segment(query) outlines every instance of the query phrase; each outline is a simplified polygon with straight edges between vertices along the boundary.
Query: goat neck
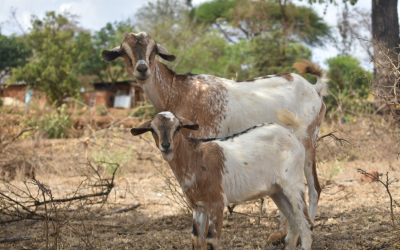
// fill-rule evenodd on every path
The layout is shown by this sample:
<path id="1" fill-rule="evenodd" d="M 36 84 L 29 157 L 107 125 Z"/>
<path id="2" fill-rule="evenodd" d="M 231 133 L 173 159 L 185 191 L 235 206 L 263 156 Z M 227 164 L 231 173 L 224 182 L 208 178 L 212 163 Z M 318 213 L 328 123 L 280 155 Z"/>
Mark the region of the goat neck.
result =
<path id="1" fill-rule="evenodd" d="M 175 175 L 180 185 L 184 179 L 186 175 L 193 171 L 193 169 L 190 169 L 190 165 L 189 162 L 198 161 L 194 158 L 201 156 L 201 149 L 192 143 L 189 138 L 185 137 L 180 131 L 174 137 L 173 141 L 174 147 L 173 151 L 168 155 L 163 157 L 169 164 Z"/>
<path id="2" fill-rule="evenodd" d="M 162 63 L 156 60 L 154 72 L 146 81 L 138 81 L 142 88 L 145 93 L 158 112 L 166 110 L 167 103 L 171 90 L 170 92 L 173 81 L 174 76 L 175 77 L 176 73 L 169 69 Z"/>

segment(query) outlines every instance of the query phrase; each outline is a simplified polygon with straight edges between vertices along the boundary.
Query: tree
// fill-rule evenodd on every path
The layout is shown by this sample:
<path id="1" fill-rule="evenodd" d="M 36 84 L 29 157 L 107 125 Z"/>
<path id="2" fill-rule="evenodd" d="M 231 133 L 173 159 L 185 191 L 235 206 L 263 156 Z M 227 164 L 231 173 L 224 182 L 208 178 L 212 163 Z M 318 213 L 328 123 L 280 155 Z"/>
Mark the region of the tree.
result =
<path id="1" fill-rule="evenodd" d="M 19 66 L 12 69 L 12 76 L 9 82 L 24 81 L 28 84 L 36 87 L 42 92 L 46 94 L 50 102 L 60 105 L 63 97 L 68 96 L 79 97 L 80 83 L 77 78 L 79 61 L 84 59 L 81 51 L 87 50 L 90 46 L 90 34 L 77 28 L 72 16 L 67 13 L 58 15 L 54 12 L 47 12 L 44 18 L 41 20 L 33 16 L 31 32 L 25 38 L 29 46 L 33 51 L 33 56 L 25 66 Z"/>
<path id="2" fill-rule="evenodd" d="M 111 23 L 107 23 L 106 26 L 95 32 L 91 39 L 91 46 L 82 52 L 81 56 L 85 58 L 84 60 L 79 60 L 79 73 L 86 75 L 94 75 L 98 78 L 95 80 L 105 83 L 114 83 L 121 80 L 129 79 L 129 75 L 127 74 L 125 64 L 122 60 L 118 60 L 114 63 L 111 64 L 104 61 L 101 56 L 101 52 L 105 49 L 110 49 L 110 47 L 119 45 L 124 38 L 124 32 L 134 32 L 135 30 L 133 25 L 130 19 L 124 21 Z M 85 33 L 79 35 L 85 36 Z"/>
<path id="3" fill-rule="evenodd" d="M 138 11 L 136 15 L 138 29 L 146 31 L 158 42 L 178 58 L 173 62 L 165 62 L 169 67 L 180 72 L 204 73 L 241 80 L 251 76 L 259 76 L 259 74 L 277 73 L 285 71 L 291 71 L 291 66 L 298 58 L 309 58 L 312 52 L 301 43 L 312 45 L 321 45 L 325 36 L 329 35 L 329 28 L 323 21 L 311 8 L 285 3 L 280 5 L 277 1 L 223 0 L 216 0 L 204 3 L 198 7 L 191 9 L 182 0 L 158 0 L 150 3 Z"/>
<path id="4" fill-rule="evenodd" d="M 362 68 L 358 59 L 347 55 L 339 55 L 339 56 L 327 59 L 325 62 L 329 67 L 328 73 L 327 75 L 329 79 L 329 90 L 332 94 L 325 98 L 324 102 L 327 106 L 327 114 L 339 106 L 338 101 L 342 102 L 342 105 L 350 107 L 353 109 L 357 109 L 357 102 L 367 100 L 370 95 L 370 85 L 367 79 L 358 77 L 356 74 L 369 77 L 372 77 L 372 73 Z M 367 107 L 358 104 L 358 108 L 363 109 Z"/>
<path id="5" fill-rule="evenodd" d="M 350 17 L 354 20 L 351 24 L 354 38 L 357 39 L 361 38 L 362 39 L 358 41 L 361 47 L 366 53 L 368 55 L 369 59 L 374 58 L 373 51 L 373 47 L 372 43 L 365 41 L 368 40 L 368 41 L 372 40 L 371 14 L 371 12 L 367 10 L 365 10 L 358 8 L 354 8 L 352 13 L 350 13 Z"/>
<path id="6" fill-rule="evenodd" d="M 398 13 L 397 7 L 398 5 L 398 0 L 372 0 L 372 13 L 371 17 L 372 21 L 372 37 L 375 43 L 379 43 L 384 47 L 388 49 L 394 49 L 397 53 L 400 42 L 399 32 Z M 378 46 L 374 46 L 373 50 L 374 50 L 372 59 L 374 60 L 374 79 L 375 83 L 380 83 L 374 85 L 375 101 L 375 108 L 379 109 L 384 102 L 380 99 L 379 95 L 389 95 L 393 94 L 387 86 L 393 85 L 392 81 L 384 71 L 384 69 L 378 65 L 378 63 L 383 65 L 389 63 L 389 59 L 381 52 Z M 318 2 L 319 3 L 332 3 L 336 4 L 336 0 L 307 0 L 310 4 Z M 358 0 L 342 0 L 346 3 L 350 2 L 353 6 Z M 371 55 L 369 48 L 364 45 L 367 52 Z M 381 113 L 385 113 L 387 109 L 383 109 Z M 399 60 L 396 58 L 392 58 L 394 61 Z"/>
<path id="7" fill-rule="evenodd" d="M 11 68 L 19 66 L 23 66 L 27 63 L 27 59 L 31 56 L 32 52 L 27 46 L 23 39 L 14 35 L 8 37 L 0 34 L 0 82 L 2 82 L 3 77 L 10 74 Z"/>
<path id="8" fill-rule="evenodd" d="M 338 50 L 340 55 L 347 55 L 352 54 L 354 50 L 361 49 L 368 55 L 368 59 L 373 58 L 373 48 L 372 43 L 368 42 L 372 40 L 371 13 L 370 11 L 359 8 L 354 8 L 350 13 L 347 4 L 342 12 L 338 17 L 337 26 L 339 36 L 334 37 L 334 45 Z"/>
<path id="9" fill-rule="evenodd" d="M 310 4 L 316 3 L 323 4 L 330 4 L 328 3 L 336 5 L 339 4 L 336 2 L 340 0 L 308 0 L 306 1 Z M 343 3 L 348 3 L 348 1 L 351 5 L 355 5 L 358 1 L 359 0 L 342 0 Z M 299 0 L 301 1 L 303 0 Z"/>
<path id="10" fill-rule="evenodd" d="M 176 60 L 173 62 L 162 61 L 172 69 L 181 72 L 203 73 L 215 75 L 228 78 L 237 78 L 237 74 L 242 79 L 245 75 L 241 67 L 241 65 L 247 44 L 243 43 L 233 44 L 229 45 L 221 36 L 221 32 L 210 29 L 210 25 L 203 22 L 199 22 L 192 9 L 190 9 L 184 1 L 176 0 L 160 0 L 158 1 L 150 2 L 138 11 L 135 19 L 140 20 L 136 26 L 139 30 L 143 30 L 150 34 L 152 38 L 165 47 L 176 56 Z"/>
<path id="11" fill-rule="evenodd" d="M 274 74 L 282 72 L 290 72 L 292 64 L 299 59 L 311 58 L 311 51 L 302 44 L 307 44 L 312 46 L 319 45 L 323 45 L 330 31 L 328 25 L 310 8 L 302 6 L 297 6 L 282 0 L 274 1 L 258 1 L 238 0 L 238 5 L 234 8 L 232 13 L 235 17 L 232 22 L 233 27 L 237 27 L 244 32 L 246 36 L 251 37 L 249 46 L 251 57 L 250 77 L 254 77 L 267 74 Z M 242 8 L 239 6 L 247 6 Z"/>
<path id="12" fill-rule="evenodd" d="M 252 67 L 250 68 L 249 77 L 255 77 L 265 75 L 276 74 L 284 72 L 291 72 L 293 63 L 300 59 L 307 59 L 311 57 L 311 50 L 305 46 L 298 42 L 292 41 L 286 42 L 286 44 L 282 45 L 282 34 L 279 32 L 275 32 L 253 38 L 250 44 L 249 52 L 251 55 L 250 60 Z M 281 53 L 283 45 L 285 46 L 285 54 Z"/>
<path id="13" fill-rule="evenodd" d="M 237 2 L 230 0 L 213 0 L 215 1 L 206 2 L 200 5 L 195 11 L 195 16 L 198 22 L 205 23 L 212 26 L 213 25 L 220 31 L 229 42 L 233 42 L 232 38 L 231 38 L 234 34 L 230 31 L 221 27 L 232 21 L 231 14 L 232 9 L 236 6 Z"/>
<path id="14" fill-rule="evenodd" d="M 329 28 L 322 18 L 317 15 L 312 9 L 304 6 L 297 6 L 289 2 L 282 0 L 253 1 L 249 0 L 216 0 L 204 3 L 196 9 L 195 14 L 199 21 L 210 24 L 214 24 L 227 35 L 233 36 L 237 39 L 248 39 L 264 32 L 268 32 L 280 30 L 287 36 L 289 35 L 300 41 L 302 41 L 310 45 L 321 45 L 325 36 L 329 33 Z M 231 29 L 236 29 L 242 33 L 240 34 Z"/>
<path id="15" fill-rule="evenodd" d="M 255 1 L 245 0 L 215 0 L 201 5 L 196 10 L 195 15 L 198 21 L 212 25 L 217 30 L 221 31 L 228 41 L 241 40 L 248 40 L 248 47 L 247 60 L 242 63 L 249 69 L 248 75 L 251 77 L 268 74 L 274 74 L 287 71 L 291 71 L 291 65 L 297 60 L 301 58 L 309 58 L 312 52 L 302 44 L 313 45 L 323 45 L 330 32 L 328 25 L 310 8 L 303 6 L 296 6 L 288 1 L 280 0 Z"/>
<path id="16" fill-rule="evenodd" d="M 384 47 L 390 49 L 399 47 L 400 42 L 399 33 L 398 12 L 397 10 L 398 0 L 388 0 L 382 1 L 376 0 L 372 0 L 372 31 L 373 39 Z M 387 74 L 381 66 L 380 68 L 377 62 L 381 64 L 387 64 L 389 61 L 380 50 L 378 46 L 374 46 L 374 78 L 375 82 L 378 82 L 384 86 L 389 86 L 393 85 Z M 377 84 L 374 87 L 374 94 L 386 95 L 390 90 Z M 376 108 L 379 108 L 383 102 L 376 95 Z M 398 58 L 391 58 L 397 62 Z M 397 48 L 395 52 L 399 52 Z"/>
<path id="17" fill-rule="evenodd" d="M 347 4 L 342 12 L 338 18 L 336 27 L 340 36 L 335 39 L 334 40 L 334 45 L 339 52 L 339 55 L 348 55 L 350 54 L 356 40 L 356 36 L 355 38 L 354 35 L 353 27 L 350 23 L 350 15 L 349 10 Z"/>

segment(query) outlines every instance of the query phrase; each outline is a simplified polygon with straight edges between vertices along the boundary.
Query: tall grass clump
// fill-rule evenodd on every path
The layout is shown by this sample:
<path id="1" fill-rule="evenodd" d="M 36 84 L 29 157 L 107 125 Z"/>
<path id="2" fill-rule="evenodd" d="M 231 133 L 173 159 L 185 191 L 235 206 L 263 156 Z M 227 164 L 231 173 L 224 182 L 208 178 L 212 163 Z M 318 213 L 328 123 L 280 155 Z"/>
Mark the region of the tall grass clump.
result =
<path id="1" fill-rule="evenodd" d="M 72 125 L 73 121 L 71 117 L 67 111 L 67 107 L 64 103 L 63 105 L 57 108 L 57 113 L 49 113 L 45 114 L 38 118 L 36 117 L 29 118 L 25 117 L 23 118 L 21 123 L 23 127 L 35 128 L 40 131 L 43 135 L 49 139 L 55 139 L 68 138 L 69 136 L 68 132 Z"/>

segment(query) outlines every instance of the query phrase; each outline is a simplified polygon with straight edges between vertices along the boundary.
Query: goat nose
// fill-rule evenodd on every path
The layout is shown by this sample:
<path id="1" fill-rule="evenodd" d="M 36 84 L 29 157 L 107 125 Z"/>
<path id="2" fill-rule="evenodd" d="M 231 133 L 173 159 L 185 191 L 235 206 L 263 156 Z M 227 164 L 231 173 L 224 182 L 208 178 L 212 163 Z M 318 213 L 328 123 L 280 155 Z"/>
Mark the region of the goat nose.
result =
<path id="1" fill-rule="evenodd" d="M 170 144 L 169 142 L 162 142 L 161 144 L 163 148 L 169 148 Z"/>
<path id="2" fill-rule="evenodd" d="M 138 66 L 137 65 L 137 69 L 136 67 L 137 71 L 139 71 L 141 73 L 145 73 L 147 71 L 148 67 L 146 65 L 142 64 Z"/>

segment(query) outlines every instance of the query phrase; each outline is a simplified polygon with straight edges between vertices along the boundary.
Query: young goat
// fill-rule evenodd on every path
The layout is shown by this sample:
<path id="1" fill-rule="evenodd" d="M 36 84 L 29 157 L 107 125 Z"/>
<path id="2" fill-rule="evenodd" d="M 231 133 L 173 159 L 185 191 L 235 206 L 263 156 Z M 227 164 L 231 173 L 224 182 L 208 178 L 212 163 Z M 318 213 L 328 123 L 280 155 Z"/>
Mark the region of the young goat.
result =
<path id="1" fill-rule="evenodd" d="M 310 228 L 312 224 L 304 198 L 305 188 L 303 182 L 303 178 L 305 151 L 301 141 L 305 134 L 306 129 L 292 113 L 286 110 L 278 110 L 276 114 L 279 121 L 292 128 L 293 132 L 277 124 L 267 123 L 261 124 L 229 137 L 209 139 L 196 139 L 185 136 L 179 131 L 183 128 L 196 131 L 200 126 L 182 118 L 178 118 L 170 112 L 162 112 L 156 115 L 154 119 L 130 130 L 134 136 L 150 131 L 165 160 L 168 162 L 185 194 L 188 203 L 193 209 L 193 249 L 205 250 L 209 244 L 212 249 L 219 249 L 224 207 L 231 203 L 237 204 L 269 195 L 289 221 L 289 231 L 285 239 L 285 250 L 294 249 L 300 234 L 303 249 L 310 250 L 312 242 Z"/>

